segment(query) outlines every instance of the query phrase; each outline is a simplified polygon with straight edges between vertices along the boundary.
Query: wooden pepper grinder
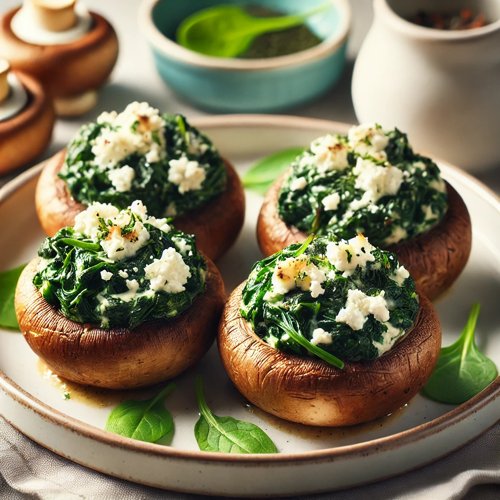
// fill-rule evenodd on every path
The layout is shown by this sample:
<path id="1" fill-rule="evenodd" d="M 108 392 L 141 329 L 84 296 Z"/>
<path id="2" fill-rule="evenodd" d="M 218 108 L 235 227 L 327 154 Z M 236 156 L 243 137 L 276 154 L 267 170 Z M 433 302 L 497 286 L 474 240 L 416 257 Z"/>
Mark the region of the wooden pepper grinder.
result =
<path id="1" fill-rule="evenodd" d="M 52 104 L 40 83 L 30 76 L 10 69 L 10 65 L 7 60 L 0 59 L 0 175 L 20 167 L 34 159 L 43 152 L 50 142 L 55 118 Z"/>
<path id="2" fill-rule="evenodd" d="M 53 98 L 57 116 L 79 116 L 94 107 L 97 101 L 97 91 L 107 80 L 116 62 L 118 51 L 118 40 L 114 30 L 108 21 L 98 14 L 88 11 L 82 3 L 78 3 L 74 0 L 24 0 L 22 7 L 13 9 L 5 13 L 0 22 L 0 56 L 9 60 L 13 68 L 32 75 L 44 85 L 48 93 Z"/>

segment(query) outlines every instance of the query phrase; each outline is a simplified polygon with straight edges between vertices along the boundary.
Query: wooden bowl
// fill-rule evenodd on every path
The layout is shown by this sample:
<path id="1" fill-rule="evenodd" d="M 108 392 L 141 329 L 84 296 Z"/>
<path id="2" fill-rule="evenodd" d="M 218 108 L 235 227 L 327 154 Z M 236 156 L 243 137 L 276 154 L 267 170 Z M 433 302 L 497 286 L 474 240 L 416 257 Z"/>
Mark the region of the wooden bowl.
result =
<path id="1" fill-rule="evenodd" d="M 197 247 L 212 260 L 218 259 L 234 243 L 243 225 L 245 208 L 245 199 L 242 184 L 234 168 L 228 161 L 224 161 L 228 177 L 227 185 L 225 191 L 205 205 L 188 213 L 178 217 L 174 221 L 175 227 L 187 233 L 196 235 Z M 63 227 L 72 226 L 76 215 L 86 209 L 86 205 L 80 203 L 73 199 L 64 181 L 57 176 L 65 161 L 66 151 L 62 150 L 47 161 L 38 181 L 35 197 L 37 214 L 43 229 L 47 235 L 52 236 Z"/>
<path id="2" fill-rule="evenodd" d="M 285 353 L 270 346 L 257 336 L 250 325 L 240 314 L 241 295 L 244 282 L 231 295 L 225 306 L 218 333 L 218 347 L 225 370 L 239 391 L 252 403 L 267 412 L 290 421 L 314 426 L 346 426 L 373 420 L 395 411 L 409 401 L 424 385 L 431 373 L 439 355 L 441 343 L 441 329 L 438 317 L 430 301 L 424 296 L 420 295 L 420 307 L 414 327 L 389 351 L 377 359 L 366 362 L 346 363 L 344 369 L 338 369 L 317 358 L 298 356 Z"/>
<path id="3" fill-rule="evenodd" d="M 80 384 L 113 389 L 133 388 L 148 385 L 174 377 L 199 361 L 213 342 L 225 297 L 223 281 L 215 265 L 207 259 L 208 270 L 206 291 L 196 298 L 191 307 L 176 318 L 146 322 L 131 330 L 127 328 L 104 329 L 90 324 L 81 324 L 68 319 L 46 301 L 32 282 L 40 259 L 36 258 L 30 262 L 21 275 L 16 289 L 15 304 L 17 317 L 21 331 L 31 348 L 57 375 Z"/>
<path id="4" fill-rule="evenodd" d="M 430 230 L 409 240 L 387 247 L 386 250 L 396 253 L 401 264 L 406 267 L 415 281 L 418 289 L 432 300 L 448 289 L 461 273 L 467 262 L 470 255 L 472 240 L 471 220 L 466 206 L 461 197 L 451 185 L 446 183 L 448 198 L 448 209 L 442 221 Z M 303 241 L 308 235 L 293 226 L 288 226 L 280 217 L 278 211 L 278 204 L 279 192 L 286 176 L 282 176 L 278 181 L 271 186 L 265 197 L 257 222 L 257 238 L 261 251 L 267 256 L 272 254 L 294 243 Z"/>

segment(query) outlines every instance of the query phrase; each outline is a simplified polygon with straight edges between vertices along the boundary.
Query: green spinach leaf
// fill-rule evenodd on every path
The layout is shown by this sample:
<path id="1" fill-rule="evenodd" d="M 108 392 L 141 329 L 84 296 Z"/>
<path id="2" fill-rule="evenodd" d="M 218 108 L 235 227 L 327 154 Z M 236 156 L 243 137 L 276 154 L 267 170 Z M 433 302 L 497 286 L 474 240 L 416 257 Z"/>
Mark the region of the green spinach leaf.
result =
<path id="1" fill-rule="evenodd" d="M 479 351 L 474 341 L 475 328 L 480 308 L 479 304 L 474 304 L 472 308 L 467 322 L 458 340 L 451 345 L 442 349 L 436 366 L 432 375 L 422 391 L 424 395 L 439 402 L 451 404 L 460 404 L 466 401 L 478 393 L 491 383 L 497 376 L 497 369 L 493 361 Z"/>
<path id="2" fill-rule="evenodd" d="M 251 423 L 243 421 L 230 417 L 221 417 L 214 415 L 208 407 L 204 397 L 202 383 L 199 377 L 196 382 L 196 392 L 198 404 L 200 412 L 200 417 L 195 426 L 195 436 L 201 451 L 206 451 L 232 453 L 276 453 L 277 449 L 275 445 L 268 435 L 257 426 Z"/>
<path id="3" fill-rule="evenodd" d="M 278 152 L 262 159 L 251 167 L 244 175 L 242 179 L 244 187 L 260 194 L 264 194 L 270 186 L 276 179 L 292 162 L 299 155 L 303 152 L 303 148 L 295 147 Z"/>
<path id="4" fill-rule="evenodd" d="M 170 442 L 172 438 L 174 430 L 174 424 L 171 414 L 164 408 L 164 400 L 171 393 L 175 387 L 174 383 L 170 383 L 157 395 L 151 399 L 142 401 L 136 401 L 132 400 L 126 401 L 114 408 L 108 418 L 105 428 L 108 431 L 127 437 L 138 440 L 155 443 L 164 437 L 164 442 Z"/>
<path id="5" fill-rule="evenodd" d="M 20 275 L 26 264 L 24 264 L 16 268 L 1 272 L 0 273 L 0 326 L 18 330 L 19 328 L 15 312 L 14 299 L 17 282 Z"/>

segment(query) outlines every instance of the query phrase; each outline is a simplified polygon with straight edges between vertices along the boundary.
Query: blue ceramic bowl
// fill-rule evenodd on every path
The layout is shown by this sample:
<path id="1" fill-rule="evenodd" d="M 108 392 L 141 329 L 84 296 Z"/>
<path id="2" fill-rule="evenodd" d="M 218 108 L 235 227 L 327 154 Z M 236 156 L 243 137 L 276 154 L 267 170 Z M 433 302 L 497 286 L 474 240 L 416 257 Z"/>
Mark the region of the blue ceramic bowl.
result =
<path id="1" fill-rule="evenodd" d="M 269 112 L 283 110 L 314 98 L 323 93 L 337 81 L 344 67 L 346 43 L 350 24 L 350 10 L 348 0 L 327 0 L 332 7 L 308 20 L 308 26 L 324 41 L 315 47 L 285 56 L 257 59 L 222 58 L 206 56 L 184 48 L 174 42 L 175 33 L 180 22 L 195 11 L 218 4 L 225 3 L 261 5 L 285 13 L 297 13 L 324 4 L 324 0 L 213 0 L 143 0 L 140 15 L 141 27 L 151 46 L 157 70 L 166 83 L 177 93 L 193 104 L 205 109 L 222 112 Z"/>

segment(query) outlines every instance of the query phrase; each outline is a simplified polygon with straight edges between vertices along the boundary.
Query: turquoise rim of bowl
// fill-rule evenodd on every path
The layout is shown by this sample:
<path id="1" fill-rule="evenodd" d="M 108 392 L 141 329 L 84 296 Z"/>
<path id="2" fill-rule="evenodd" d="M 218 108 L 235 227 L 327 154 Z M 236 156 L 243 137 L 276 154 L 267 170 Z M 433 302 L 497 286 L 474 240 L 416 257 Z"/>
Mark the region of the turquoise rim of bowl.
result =
<path id="1" fill-rule="evenodd" d="M 222 58 L 207 56 L 189 50 L 179 45 L 163 34 L 154 21 L 153 13 L 158 4 L 166 0 L 144 0 L 141 5 L 139 13 L 139 21 L 142 32 L 153 47 L 168 58 L 172 58 L 184 63 L 196 66 L 222 70 L 239 71 L 271 70 L 293 66 L 297 66 L 327 57 L 344 45 L 348 36 L 351 22 L 351 11 L 348 0 L 328 0 L 339 15 L 336 31 L 332 33 L 321 43 L 311 48 L 291 54 L 278 57 L 254 59 Z"/>

